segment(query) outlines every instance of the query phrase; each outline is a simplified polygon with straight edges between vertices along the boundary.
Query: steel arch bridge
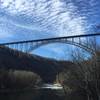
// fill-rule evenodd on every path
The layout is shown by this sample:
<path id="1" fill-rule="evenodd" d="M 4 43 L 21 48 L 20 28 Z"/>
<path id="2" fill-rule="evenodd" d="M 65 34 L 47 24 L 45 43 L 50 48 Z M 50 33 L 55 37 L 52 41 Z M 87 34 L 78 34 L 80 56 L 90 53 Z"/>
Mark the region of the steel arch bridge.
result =
<path id="1" fill-rule="evenodd" d="M 85 50 L 91 53 L 92 54 L 94 54 L 94 52 L 96 48 L 93 47 L 92 43 L 90 43 L 91 39 L 94 43 L 95 39 L 96 41 L 96 37 L 99 38 L 100 41 L 100 33 L 96 33 L 96 34 L 79 35 L 72 36 L 62 37 L 51 38 L 43 39 L 33 40 L 23 41 L 13 42 L 5 43 L 1 43 L 0 46 L 4 46 L 15 49 L 19 51 L 26 52 L 24 53 L 29 53 L 34 50 L 40 47 L 41 46 L 53 43 L 63 43 L 72 45 L 77 46 L 84 49 Z"/>

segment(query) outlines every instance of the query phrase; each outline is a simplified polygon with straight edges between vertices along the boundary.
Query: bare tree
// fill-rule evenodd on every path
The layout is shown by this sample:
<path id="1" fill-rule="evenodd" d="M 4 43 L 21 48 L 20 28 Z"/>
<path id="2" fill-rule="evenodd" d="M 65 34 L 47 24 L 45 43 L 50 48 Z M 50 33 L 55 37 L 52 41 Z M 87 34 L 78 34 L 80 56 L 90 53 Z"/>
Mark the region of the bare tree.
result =
<path id="1" fill-rule="evenodd" d="M 87 96 L 87 100 L 100 100 L 100 80 L 99 82 L 100 78 L 100 46 L 96 44 L 96 43 L 95 39 L 90 39 L 88 44 L 91 49 L 93 49 L 93 51 L 94 53 L 90 55 L 89 59 L 88 57 L 88 53 L 84 52 L 84 50 L 81 50 L 77 49 L 73 51 L 71 57 L 72 55 L 72 59 L 74 66 L 69 69 L 71 70 L 66 69 L 65 71 L 64 69 L 63 76 L 61 76 L 60 74 L 59 76 L 61 80 L 62 78 L 63 77 L 64 82 L 62 83 L 64 87 L 68 86 L 69 88 L 73 90 L 74 89 L 79 90 L 77 89 L 84 91 L 84 92 Z M 65 89 L 66 92 L 68 88 L 63 88 Z"/>
<path id="2" fill-rule="evenodd" d="M 73 61 L 76 66 L 76 70 L 75 68 L 74 73 L 76 80 L 80 83 L 75 86 L 77 87 L 84 90 L 86 92 L 88 100 L 100 100 L 100 92 L 99 90 L 100 86 L 99 88 L 100 81 L 99 83 L 100 75 L 100 68 L 99 68 L 100 66 L 98 60 L 100 57 L 100 55 L 97 53 L 100 53 L 100 50 L 97 46 L 95 41 L 93 40 L 94 41 L 90 41 L 91 46 L 90 44 L 91 49 L 94 48 L 94 53 L 95 54 L 91 55 L 90 59 L 86 59 L 84 58 L 84 54 L 82 52 L 84 51 L 78 51 L 80 50 L 75 51 L 72 54 Z"/>

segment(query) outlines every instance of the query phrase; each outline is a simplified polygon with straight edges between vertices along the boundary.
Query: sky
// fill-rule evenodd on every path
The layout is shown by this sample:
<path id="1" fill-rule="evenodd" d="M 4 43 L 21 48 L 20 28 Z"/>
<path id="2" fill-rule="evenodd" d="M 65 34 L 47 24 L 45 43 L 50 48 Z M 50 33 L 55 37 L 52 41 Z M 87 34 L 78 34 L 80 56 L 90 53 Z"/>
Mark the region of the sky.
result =
<path id="1" fill-rule="evenodd" d="M 15 41 L 20 41 L 25 40 L 45 38 L 56 37 L 67 36 L 83 34 L 95 33 L 100 31 L 100 0 L 0 0 L 0 43 Z M 43 56 L 59 59 L 64 59 L 66 58 L 65 53 L 66 50 L 66 55 L 68 55 L 70 50 L 72 47 L 69 45 L 57 43 L 58 44 L 52 44 L 41 47 L 32 52 L 34 53 Z"/>

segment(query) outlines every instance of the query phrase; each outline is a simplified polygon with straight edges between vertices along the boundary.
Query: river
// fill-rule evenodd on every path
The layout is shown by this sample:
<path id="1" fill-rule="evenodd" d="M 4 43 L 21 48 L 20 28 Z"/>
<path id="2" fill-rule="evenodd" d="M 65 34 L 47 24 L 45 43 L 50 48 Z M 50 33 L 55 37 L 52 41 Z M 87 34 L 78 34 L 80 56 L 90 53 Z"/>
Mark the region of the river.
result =
<path id="1" fill-rule="evenodd" d="M 63 100 L 64 96 L 63 90 L 61 85 L 59 84 L 53 84 L 55 85 L 51 84 L 44 84 L 40 87 L 36 87 L 35 89 L 31 89 L 19 90 L 12 90 L 8 91 L 10 90 L 6 91 L 8 90 L 0 92 L 0 99 L 3 100 Z"/>

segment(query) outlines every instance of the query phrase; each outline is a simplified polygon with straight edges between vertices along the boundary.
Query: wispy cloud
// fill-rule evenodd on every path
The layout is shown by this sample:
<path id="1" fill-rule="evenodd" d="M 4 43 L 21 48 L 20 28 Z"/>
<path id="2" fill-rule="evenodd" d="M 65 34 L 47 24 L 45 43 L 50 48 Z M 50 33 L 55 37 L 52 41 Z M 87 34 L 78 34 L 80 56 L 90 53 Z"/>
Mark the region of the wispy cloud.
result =
<path id="1" fill-rule="evenodd" d="M 43 31 L 47 31 L 54 34 L 54 36 L 64 36 L 78 34 L 84 34 L 85 32 L 85 24 L 86 22 L 83 17 L 75 13 L 77 9 L 72 2 L 69 2 L 67 5 L 64 1 L 58 0 L 1 0 L 1 4 L 0 8 L 6 11 L 6 13 L 11 15 L 13 17 L 17 16 L 17 19 L 19 20 L 23 20 L 21 16 L 26 17 L 30 19 L 30 21 L 25 23 L 26 22 L 20 23 L 19 21 L 19 25 L 25 28 L 30 28 L 34 30 L 34 27 L 38 29 L 36 30 L 42 29 Z M 18 26 L 18 21 L 12 20 L 15 22 L 16 26 Z M 17 21 L 17 25 L 16 23 Z"/>
<path id="2" fill-rule="evenodd" d="M 9 33 L 13 33 L 12 32 L 14 28 L 11 30 L 12 27 L 11 26 L 7 21 L 6 23 L 6 19 L 0 18 L 0 40 L 2 38 L 11 37 L 13 35 Z"/>

